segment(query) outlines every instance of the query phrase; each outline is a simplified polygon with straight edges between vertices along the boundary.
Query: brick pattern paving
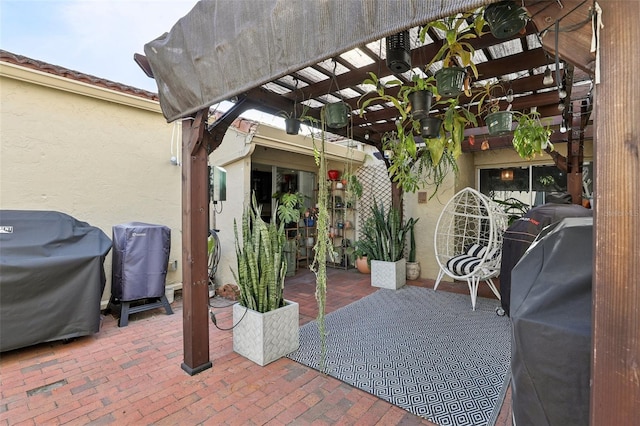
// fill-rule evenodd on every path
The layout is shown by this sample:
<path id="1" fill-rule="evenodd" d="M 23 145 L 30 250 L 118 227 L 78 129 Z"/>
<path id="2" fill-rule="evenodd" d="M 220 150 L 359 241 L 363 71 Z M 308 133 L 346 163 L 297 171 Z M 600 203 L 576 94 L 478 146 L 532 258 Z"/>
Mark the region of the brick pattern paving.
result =
<path id="1" fill-rule="evenodd" d="M 181 300 L 179 295 L 173 304 L 175 315 L 167 315 L 160 309 L 131 315 L 128 327 L 119 328 L 113 315 L 104 317 L 99 333 L 66 343 L 58 342 L 42 344 L 0 354 L 0 425 L 108 425 L 201 425 L 433 425 L 431 423 L 360 390 L 287 359 L 281 359 L 262 368 L 232 351 L 232 332 L 218 330 L 211 324 L 209 334 L 212 368 L 191 377 L 180 368 L 183 353 Z M 327 313 L 376 291 L 370 285 L 370 278 L 355 271 L 329 270 Z M 315 276 L 303 269 L 286 281 L 286 298 L 300 302 L 300 324 L 310 321 L 317 315 L 315 296 Z M 219 327 L 231 327 L 231 308 L 215 308 Z M 511 426 L 508 397 L 497 426 Z M 466 291 L 466 284 L 441 285 L 443 290 Z M 431 286 L 433 281 L 421 280 L 409 284 Z"/>

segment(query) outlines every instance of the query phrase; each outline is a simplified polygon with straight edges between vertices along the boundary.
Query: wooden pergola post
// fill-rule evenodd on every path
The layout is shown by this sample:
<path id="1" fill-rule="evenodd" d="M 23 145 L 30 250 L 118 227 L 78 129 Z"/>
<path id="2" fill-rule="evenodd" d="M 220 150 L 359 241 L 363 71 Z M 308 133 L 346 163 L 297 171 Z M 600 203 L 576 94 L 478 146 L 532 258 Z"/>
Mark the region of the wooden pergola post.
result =
<path id="1" fill-rule="evenodd" d="M 208 108 L 198 112 L 193 120 L 185 119 L 182 123 L 183 128 L 182 137 L 182 235 L 183 251 L 182 255 L 183 275 L 183 333 L 184 361 L 180 367 L 192 376 L 213 366 L 209 358 L 208 307 L 207 303 L 208 297 L 207 245 L 209 220 L 208 181 L 208 148 L 205 139 Z"/>
<path id="2" fill-rule="evenodd" d="M 640 14 L 640 2 L 600 0 L 603 27 L 599 30 L 600 83 L 596 85 L 595 132 L 595 174 L 594 245 L 592 381 L 590 411 L 590 424 L 595 426 L 604 425 L 628 425 L 637 423 L 640 418 L 640 261 L 640 123 L 640 89 L 638 44 L 640 40 L 640 28 L 637 24 L 637 18 Z"/>

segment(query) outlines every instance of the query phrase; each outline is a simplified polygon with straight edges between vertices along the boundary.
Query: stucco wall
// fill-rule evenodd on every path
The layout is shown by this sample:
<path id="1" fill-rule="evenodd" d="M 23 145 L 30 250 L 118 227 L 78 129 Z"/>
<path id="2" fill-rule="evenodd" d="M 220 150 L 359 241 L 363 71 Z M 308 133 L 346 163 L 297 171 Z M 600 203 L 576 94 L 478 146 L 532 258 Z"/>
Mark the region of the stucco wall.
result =
<path id="1" fill-rule="evenodd" d="M 33 71 L 8 72 L 4 65 L 0 80 L 0 209 L 8 209 L 60 211 L 100 228 L 111 238 L 113 225 L 134 221 L 167 225 L 172 231 L 172 248 L 170 259 L 178 259 L 178 271 L 168 273 L 167 286 L 181 287 L 181 183 L 180 168 L 170 164 L 170 147 L 173 125 L 167 124 L 155 102 L 138 99 L 72 81 L 44 75 L 29 75 L 36 83 L 13 78 L 19 74 L 38 74 Z M 108 282 L 102 300 L 108 300 L 110 294 L 112 257 L 110 252 L 104 264 Z M 143 108 L 130 105 L 143 104 Z"/>

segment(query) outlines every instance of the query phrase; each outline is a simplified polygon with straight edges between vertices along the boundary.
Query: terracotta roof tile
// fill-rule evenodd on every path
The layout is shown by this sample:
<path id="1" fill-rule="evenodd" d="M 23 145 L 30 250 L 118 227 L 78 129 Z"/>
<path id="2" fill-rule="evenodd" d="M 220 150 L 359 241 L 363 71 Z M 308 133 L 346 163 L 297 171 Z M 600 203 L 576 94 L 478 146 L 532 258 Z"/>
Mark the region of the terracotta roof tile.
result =
<path id="1" fill-rule="evenodd" d="M 108 80 L 62 67 L 16 54 L 0 49 L 0 61 L 1 61 L 66 78 L 77 81 L 143 98 L 151 100 L 158 101 L 159 99 L 157 94 L 152 92 Z"/>

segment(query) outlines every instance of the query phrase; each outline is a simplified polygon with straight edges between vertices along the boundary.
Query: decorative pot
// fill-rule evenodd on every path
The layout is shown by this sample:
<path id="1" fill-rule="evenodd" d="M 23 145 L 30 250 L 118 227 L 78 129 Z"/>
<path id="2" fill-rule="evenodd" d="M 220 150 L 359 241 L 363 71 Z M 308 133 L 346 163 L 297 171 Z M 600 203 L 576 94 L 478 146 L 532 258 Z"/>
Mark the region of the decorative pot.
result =
<path id="1" fill-rule="evenodd" d="M 409 93 L 408 98 L 409 102 L 411 106 L 411 114 L 414 119 L 418 120 L 427 117 L 431 108 L 432 101 L 433 95 L 431 91 L 425 90 L 421 90 Z"/>
<path id="2" fill-rule="evenodd" d="M 398 289 L 405 285 L 406 281 L 406 261 L 404 258 L 394 262 L 375 260 L 371 260 L 371 285 L 375 287 L 391 289 Z"/>
<path id="3" fill-rule="evenodd" d="M 462 92 L 466 71 L 464 68 L 456 67 L 449 67 L 445 68 L 442 68 L 435 73 L 436 83 L 438 93 L 442 96 L 451 97 L 456 96 Z"/>
<path id="4" fill-rule="evenodd" d="M 355 262 L 355 265 L 357 269 L 360 273 L 366 274 L 370 274 L 371 272 L 370 268 L 368 264 L 367 257 L 365 256 L 361 256 L 363 257 L 358 257 Z"/>
<path id="5" fill-rule="evenodd" d="M 386 63 L 388 68 L 395 74 L 401 74 L 407 71 L 411 68 L 411 50 L 410 35 L 408 29 L 399 33 L 386 37 Z"/>
<path id="6" fill-rule="evenodd" d="M 527 12 L 512 1 L 503 1 L 487 6 L 484 13 L 484 18 L 488 25 L 493 36 L 499 39 L 511 37 L 521 31 L 525 26 L 527 22 Z"/>
<path id="7" fill-rule="evenodd" d="M 502 135 L 511 132 L 512 128 L 512 119 L 513 113 L 510 111 L 499 111 L 488 114 L 485 120 L 488 128 L 488 133 L 493 136 L 498 135 Z"/>
<path id="8" fill-rule="evenodd" d="M 337 181 L 340 175 L 340 172 L 337 170 L 327 170 L 328 178 L 333 181 Z"/>
<path id="9" fill-rule="evenodd" d="M 298 349 L 299 345 L 299 304 L 285 299 L 285 306 L 265 313 L 260 313 L 237 304 L 233 305 L 233 324 L 237 324 L 233 330 L 233 350 L 241 355 L 262 366 L 278 359 Z"/>
<path id="10" fill-rule="evenodd" d="M 417 280 L 420 276 L 421 270 L 419 262 L 411 262 L 407 261 L 406 264 L 406 276 L 407 280 Z"/>
<path id="11" fill-rule="evenodd" d="M 297 135 L 299 132 L 301 123 L 299 119 L 295 118 L 286 118 L 285 121 L 285 129 L 287 134 L 292 135 Z"/>
<path id="12" fill-rule="evenodd" d="M 425 117 L 420 120 L 421 132 L 421 136 L 424 138 L 437 138 L 440 134 L 442 123 L 442 119 L 435 117 Z"/>
<path id="13" fill-rule="evenodd" d="M 314 237 L 307 237 L 306 244 L 307 247 L 313 247 L 315 242 L 314 239 Z"/>
<path id="14" fill-rule="evenodd" d="M 323 112 L 324 112 L 324 120 L 328 127 L 336 129 L 343 128 L 349 123 L 350 107 L 345 103 L 341 101 L 340 102 L 332 103 L 325 105 Z"/>
<path id="15" fill-rule="evenodd" d="M 311 217 L 308 217 L 303 219 L 305 226 L 310 227 L 316 226 L 315 225 L 315 219 Z"/>

